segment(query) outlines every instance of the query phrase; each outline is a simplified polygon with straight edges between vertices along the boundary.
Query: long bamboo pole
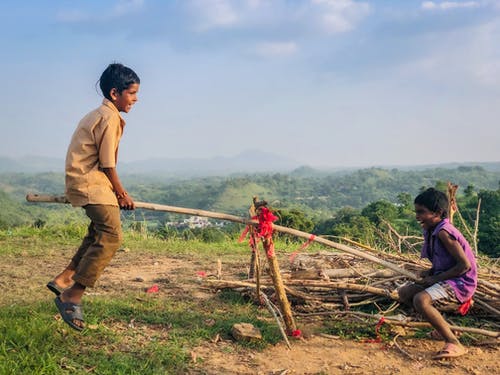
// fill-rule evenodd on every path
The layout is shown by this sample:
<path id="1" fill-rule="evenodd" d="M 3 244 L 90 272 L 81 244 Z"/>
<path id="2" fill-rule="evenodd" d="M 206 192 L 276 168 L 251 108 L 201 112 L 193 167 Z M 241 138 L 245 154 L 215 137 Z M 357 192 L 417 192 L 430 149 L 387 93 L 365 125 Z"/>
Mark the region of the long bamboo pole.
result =
<path id="1" fill-rule="evenodd" d="M 273 225 L 273 229 L 276 231 L 307 239 L 344 252 L 363 258 L 372 262 L 383 266 L 409 278 L 415 280 L 420 279 L 415 274 L 392 263 L 384 260 L 362 251 L 316 236 L 312 238 L 310 233 L 305 232 L 290 228 L 277 225 Z M 256 225 L 259 223 L 255 220 L 247 219 L 238 216 L 216 212 L 196 209 L 187 208 L 158 204 L 143 202 L 134 202 L 136 208 L 175 213 L 206 217 L 217 219 L 230 221 L 248 225 Z M 35 194 L 28 194 L 25 199 L 30 202 L 61 203 L 69 203 L 65 196 L 59 196 Z"/>

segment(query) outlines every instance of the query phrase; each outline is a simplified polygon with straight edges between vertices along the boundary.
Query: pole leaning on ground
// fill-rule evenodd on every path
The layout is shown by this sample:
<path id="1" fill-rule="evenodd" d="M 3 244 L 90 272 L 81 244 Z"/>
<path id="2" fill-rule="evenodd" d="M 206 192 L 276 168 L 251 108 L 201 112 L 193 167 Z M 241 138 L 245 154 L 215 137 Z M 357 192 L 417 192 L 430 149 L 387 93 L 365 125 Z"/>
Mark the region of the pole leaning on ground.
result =
<path id="1" fill-rule="evenodd" d="M 349 254 L 362 258 L 390 269 L 413 280 L 417 280 L 420 278 L 413 273 L 394 264 L 362 251 L 318 236 L 313 236 L 309 233 L 290 228 L 277 225 L 273 225 L 273 229 L 278 232 L 287 234 L 313 241 Z M 145 209 L 155 211 L 169 212 L 210 218 L 229 221 L 249 225 L 258 225 L 258 221 L 244 218 L 238 216 L 211 211 L 195 209 L 174 206 L 134 201 L 136 209 Z M 64 195 L 28 194 L 25 199 L 29 202 L 50 203 L 70 203 Z"/>

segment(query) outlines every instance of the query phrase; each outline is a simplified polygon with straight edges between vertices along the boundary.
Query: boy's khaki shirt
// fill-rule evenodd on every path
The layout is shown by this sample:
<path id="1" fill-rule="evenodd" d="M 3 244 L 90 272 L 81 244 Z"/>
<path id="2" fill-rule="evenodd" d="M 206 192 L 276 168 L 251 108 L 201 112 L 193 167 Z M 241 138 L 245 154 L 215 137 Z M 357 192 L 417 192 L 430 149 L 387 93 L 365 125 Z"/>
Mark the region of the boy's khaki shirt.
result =
<path id="1" fill-rule="evenodd" d="M 118 110 L 110 100 L 104 99 L 100 107 L 86 115 L 80 122 L 72 137 L 66 156 L 65 170 L 66 196 L 73 206 L 84 206 L 88 204 L 97 204 L 119 206 L 111 183 L 101 168 L 111 168 L 116 167 L 119 142 L 122 135 L 125 122 L 121 117 Z"/>

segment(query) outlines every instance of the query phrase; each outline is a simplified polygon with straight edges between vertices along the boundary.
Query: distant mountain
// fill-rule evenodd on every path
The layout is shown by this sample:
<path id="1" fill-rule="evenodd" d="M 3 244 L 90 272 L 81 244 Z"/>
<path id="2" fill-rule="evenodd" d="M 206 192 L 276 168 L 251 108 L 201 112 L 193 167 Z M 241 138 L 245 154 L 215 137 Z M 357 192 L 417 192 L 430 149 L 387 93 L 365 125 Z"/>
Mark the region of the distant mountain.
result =
<path id="1" fill-rule="evenodd" d="M 64 159 L 35 156 L 26 156 L 18 158 L 1 157 L 0 155 L 0 173 L 22 172 L 27 173 L 50 172 L 64 172 Z"/>
<path id="2" fill-rule="evenodd" d="M 390 169 L 394 168 L 402 171 L 409 170 L 417 171 L 422 170 L 441 168 L 446 169 L 453 169 L 461 167 L 481 167 L 487 171 L 496 172 L 500 172 L 500 162 L 448 162 L 450 163 L 432 164 L 416 165 L 400 166 L 381 166 L 380 168 Z"/>
<path id="3" fill-rule="evenodd" d="M 224 175 L 241 172 L 247 173 L 256 172 L 282 172 L 289 171 L 299 166 L 298 162 L 272 153 L 255 150 L 247 150 L 233 157 L 227 157 L 219 156 L 211 158 L 166 158 L 148 159 L 139 161 L 125 162 L 121 161 L 118 166 L 122 174 L 150 174 L 157 173 L 188 177 L 197 176 Z M 64 159 L 33 156 L 27 156 L 19 158 L 0 157 L 0 173 L 21 172 L 27 173 L 46 172 L 64 172 Z"/>
<path id="4" fill-rule="evenodd" d="M 127 174 L 136 174 L 165 173 L 179 175 L 194 176 L 226 175 L 228 174 L 242 172 L 248 173 L 259 172 L 287 172 L 301 165 L 293 159 L 280 156 L 272 153 L 255 150 L 248 150 L 232 157 L 218 156 L 211 158 L 181 158 L 175 159 L 171 158 L 149 159 L 140 161 L 128 162 L 121 162 L 119 167 L 121 171 Z"/>
<path id="5" fill-rule="evenodd" d="M 500 172 L 500 162 L 453 162 L 449 163 L 414 165 L 381 165 L 366 167 L 335 167 L 331 168 L 327 167 L 319 167 L 315 168 L 310 166 L 300 166 L 290 172 L 290 175 L 297 177 L 320 177 L 328 175 L 343 175 L 365 169 L 379 169 L 388 170 L 411 171 L 420 171 L 442 169 L 473 168 L 478 167 L 490 172 Z"/>
<path id="6" fill-rule="evenodd" d="M 120 161 L 118 166 L 120 174 L 147 175 L 160 175 L 164 177 L 185 177 L 224 176 L 237 174 L 277 172 L 290 174 L 296 177 L 318 177 L 335 174 L 341 176 L 367 167 L 318 167 L 303 165 L 295 160 L 272 153 L 255 150 L 248 150 L 231 157 L 219 156 L 208 158 L 159 158 L 128 162 Z M 14 172 L 27 173 L 53 172 L 64 173 L 64 159 L 35 156 L 28 156 L 17 158 L 4 157 L 0 156 L 0 173 L 10 173 Z M 479 167 L 492 172 L 500 172 L 500 162 L 456 162 L 452 163 L 421 165 L 382 165 L 376 167 L 383 169 L 395 169 L 403 171 L 417 171 L 440 168 L 453 169 L 460 167 Z"/>

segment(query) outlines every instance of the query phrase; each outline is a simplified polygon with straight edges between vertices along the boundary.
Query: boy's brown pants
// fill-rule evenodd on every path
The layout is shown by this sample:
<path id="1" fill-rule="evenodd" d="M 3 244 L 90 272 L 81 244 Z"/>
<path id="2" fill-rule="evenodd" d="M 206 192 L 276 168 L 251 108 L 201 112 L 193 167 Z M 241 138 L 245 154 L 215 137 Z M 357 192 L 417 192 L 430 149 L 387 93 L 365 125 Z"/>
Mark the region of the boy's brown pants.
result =
<path id="1" fill-rule="evenodd" d="M 83 207 L 87 215 L 91 220 L 87 234 L 84 238 L 81 245 L 72 259 L 76 272 L 73 277 L 73 280 L 87 287 L 93 287 L 99 277 L 104 269 L 109 263 L 120 246 L 122 241 L 122 236 L 120 216 L 120 210 L 117 206 L 89 204 Z"/>

